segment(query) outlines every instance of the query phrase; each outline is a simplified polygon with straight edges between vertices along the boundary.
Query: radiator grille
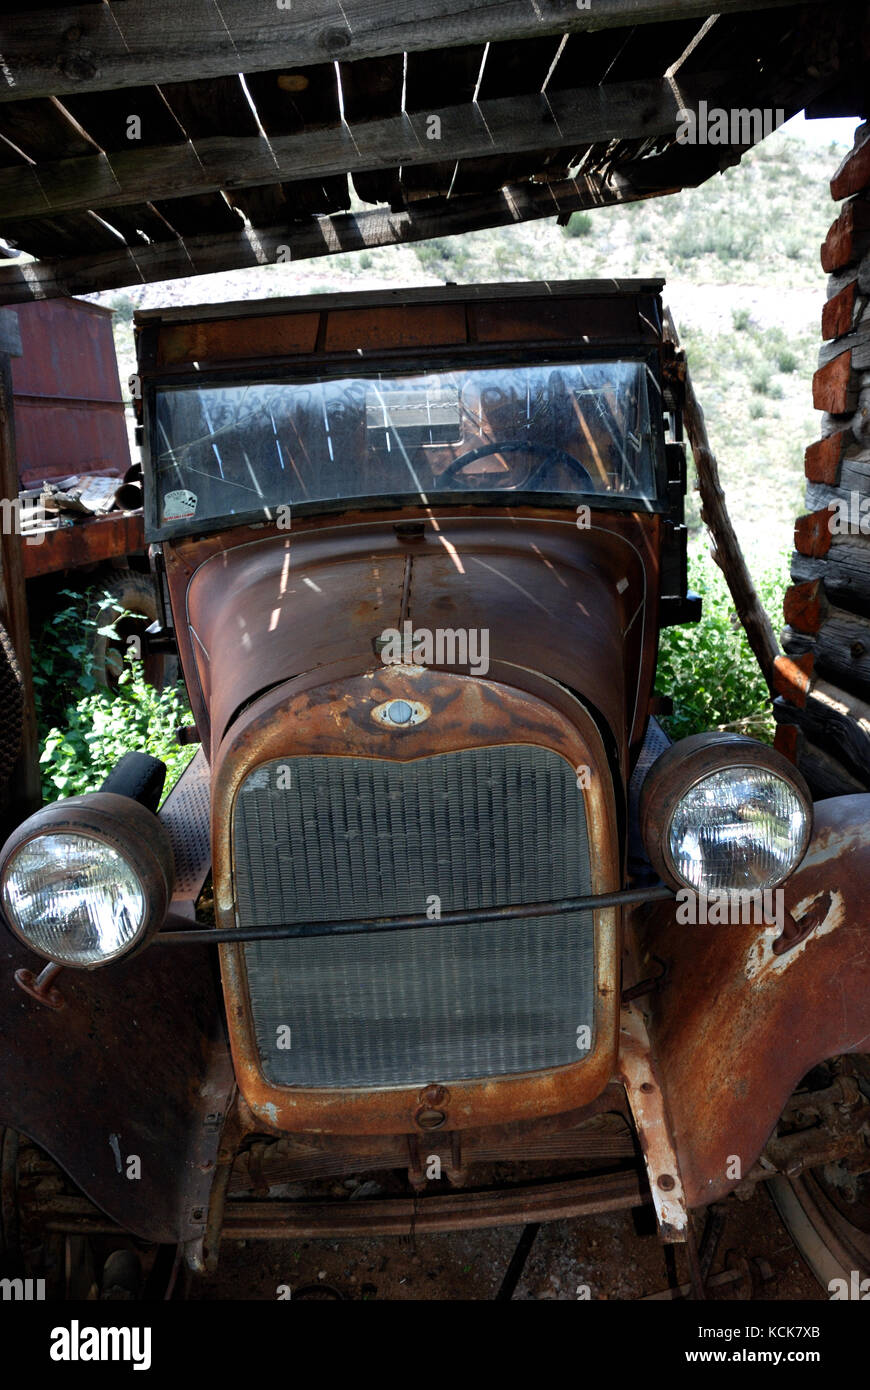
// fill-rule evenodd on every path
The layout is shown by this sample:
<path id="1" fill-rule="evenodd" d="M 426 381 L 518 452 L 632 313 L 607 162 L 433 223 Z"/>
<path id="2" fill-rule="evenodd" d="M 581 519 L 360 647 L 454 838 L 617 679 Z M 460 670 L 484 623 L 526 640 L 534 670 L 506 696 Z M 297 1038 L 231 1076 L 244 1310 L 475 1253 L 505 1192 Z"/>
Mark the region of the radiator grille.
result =
<path id="1" fill-rule="evenodd" d="M 583 798 L 569 763 L 552 751 L 525 744 L 457 751 L 407 763 L 344 757 L 293 757 L 261 765 L 245 780 L 238 794 L 233 817 L 235 888 L 240 926 L 421 913 L 436 895 L 442 911 L 539 901 L 590 892 L 589 853 Z M 264 1077 L 273 1084 L 327 1087 L 410 1085 L 523 1072 L 577 1062 L 594 1034 L 594 938 L 592 913 L 461 926 L 442 925 L 377 934 L 245 944 L 252 1013 Z"/>

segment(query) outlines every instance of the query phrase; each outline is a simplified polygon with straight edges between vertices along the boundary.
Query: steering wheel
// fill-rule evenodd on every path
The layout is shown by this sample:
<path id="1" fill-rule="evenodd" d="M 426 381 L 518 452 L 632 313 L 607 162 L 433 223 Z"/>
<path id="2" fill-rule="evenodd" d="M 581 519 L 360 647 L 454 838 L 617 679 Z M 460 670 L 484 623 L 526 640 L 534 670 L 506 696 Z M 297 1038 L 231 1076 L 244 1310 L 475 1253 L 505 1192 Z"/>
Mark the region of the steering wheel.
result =
<path id="1" fill-rule="evenodd" d="M 462 469 L 478 459 L 501 453 L 521 452 L 541 454 L 545 456 L 537 468 L 531 470 L 521 482 L 513 484 L 504 490 L 519 490 L 535 483 L 551 461 L 555 458 L 570 464 L 590 491 L 594 491 L 593 480 L 587 468 L 569 452 L 556 445 L 548 445 L 525 440 L 509 440 L 500 442 L 495 441 L 466 452 L 454 460 L 440 476 L 439 483 L 458 481 Z M 480 486 L 475 483 L 471 486 Z"/>

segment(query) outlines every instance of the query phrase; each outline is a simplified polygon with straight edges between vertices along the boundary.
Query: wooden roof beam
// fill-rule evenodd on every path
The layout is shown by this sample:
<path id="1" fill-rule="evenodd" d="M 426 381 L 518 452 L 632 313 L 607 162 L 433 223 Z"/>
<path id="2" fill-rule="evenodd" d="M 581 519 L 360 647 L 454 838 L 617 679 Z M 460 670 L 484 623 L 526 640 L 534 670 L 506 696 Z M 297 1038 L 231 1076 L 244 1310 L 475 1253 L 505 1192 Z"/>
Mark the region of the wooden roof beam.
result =
<path id="1" fill-rule="evenodd" d="M 186 239 L 58 261 L 8 265 L 0 268 L 0 305 L 68 295 L 79 295 L 114 288 L 272 263 L 282 263 L 395 244 L 405 244 L 448 235 L 567 214 L 576 210 L 635 200 L 637 194 L 615 190 L 599 179 L 581 177 L 551 185 L 525 184 L 510 186 L 496 193 L 452 199 L 422 200 L 398 215 L 385 208 L 314 218 L 305 224 Z"/>
<path id="2" fill-rule="evenodd" d="M 567 0 L 475 0 L 459 10 L 452 0 L 326 0 L 291 0 L 288 6 L 253 4 L 248 0 L 137 0 L 133 3 L 110 2 L 17 9 L 0 18 L 0 102 L 76 92 L 90 92 L 300 66 L 334 60 L 345 62 L 397 53 L 581 31 L 696 18 L 702 21 L 713 11 L 724 14 L 788 7 L 789 0 L 680 0 L 595 0 L 586 10 Z M 822 12 L 831 8 L 831 0 L 810 0 Z"/>
<path id="3" fill-rule="evenodd" d="M 428 164 L 448 157 L 452 160 L 591 144 L 611 138 L 653 137 L 676 133 L 678 100 L 665 78 L 456 105 L 429 113 L 407 114 L 350 124 L 343 123 L 284 136 L 210 137 L 186 144 L 132 147 L 128 150 L 0 169 L 0 229 L 4 220 L 139 203 L 145 195 L 150 200 L 401 166 Z"/>

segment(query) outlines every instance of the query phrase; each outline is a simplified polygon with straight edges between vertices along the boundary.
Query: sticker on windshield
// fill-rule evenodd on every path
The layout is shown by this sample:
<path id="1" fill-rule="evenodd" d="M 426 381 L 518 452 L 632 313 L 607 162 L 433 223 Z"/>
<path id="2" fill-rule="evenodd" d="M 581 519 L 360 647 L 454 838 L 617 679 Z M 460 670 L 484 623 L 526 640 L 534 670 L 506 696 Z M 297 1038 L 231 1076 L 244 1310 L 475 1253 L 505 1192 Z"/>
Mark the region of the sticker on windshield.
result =
<path id="1" fill-rule="evenodd" d="M 197 495 L 187 490 L 182 489 L 168 492 L 164 497 L 163 512 L 163 521 L 168 522 L 182 519 L 193 516 L 196 512 L 197 500 Z"/>

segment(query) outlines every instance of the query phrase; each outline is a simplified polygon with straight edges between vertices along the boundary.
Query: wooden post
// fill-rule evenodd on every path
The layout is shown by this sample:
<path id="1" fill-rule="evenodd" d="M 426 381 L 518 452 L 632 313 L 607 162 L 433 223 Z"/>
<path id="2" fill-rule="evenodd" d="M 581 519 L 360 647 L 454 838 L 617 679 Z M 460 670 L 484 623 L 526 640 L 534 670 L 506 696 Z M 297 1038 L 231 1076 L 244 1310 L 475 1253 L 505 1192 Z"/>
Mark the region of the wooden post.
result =
<path id="1" fill-rule="evenodd" d="M 770 691 L 774 693 L 774 670 L 779 648 L 770 620 L 760 601 L 727 510 L 716 459 L 710 448 L 703 412 L 696 398 L 690 376 L 686 369 L 684 384 L 683 421 L 693 453 L 702 505 L 701 516 L 714 542 L 713 558 L 722 570 L 734 601 L 737 614 Z"/>
<path id="2" fill-rule="evenodd" d="M 747 635 L 747 639 L 772 695 L 776 693 L 775 670 L 780 651 L 770 620 L 760 601 L 727 509 L 716 458 L 711 449 L 703 411 L 696 397 L 684 354 L 679 348 L 679 339 L 670 309 L 665 308 L 665 335 L 673 350 L 673 359 L 665 369 L 680 393 L 684 428 L 692 450 L 701 501 L 701 517 L 713 541 L 713 558 L 722 571 L 735 604 L 737 615 Z"/>
<path id="3" fill-rule="evenodd" d="M 41 804 L 37 727 L 34 707 L 29 626 L 18 517 L 13 506 L 6 506 L 0 519 L 0 621 L 8 634 L 21 677 L 22 713 L 19 753 L 9 780 L 0 793 L 0 837 L 4 838 L 11 829 Z M 21 341 L 17 315 L 12 308 L 0 309 L 0 499 L 17 502 L 19 488 L 14 429 L 11 357 L 21 355 Z M 18 730 L 0 729 L 0 738 L 14 736 Z"/>

